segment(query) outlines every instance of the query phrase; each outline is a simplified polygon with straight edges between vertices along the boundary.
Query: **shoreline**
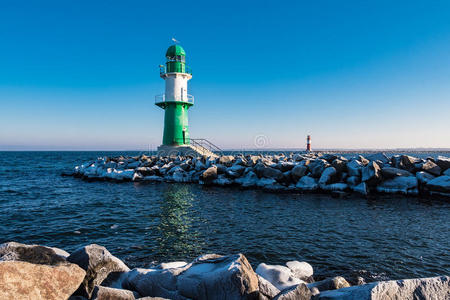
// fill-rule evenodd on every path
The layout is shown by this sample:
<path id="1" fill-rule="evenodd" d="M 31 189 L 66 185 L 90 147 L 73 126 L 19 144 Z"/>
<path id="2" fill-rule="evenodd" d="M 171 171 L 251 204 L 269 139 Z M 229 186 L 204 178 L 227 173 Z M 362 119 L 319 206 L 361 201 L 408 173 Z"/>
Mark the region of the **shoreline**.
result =
<path id="1" fill-rule="evenodd" d="M 248 299 L 308 300 L 383 299 L 387 297 L 391 299 L 443 299 L 450 296 L 450 277 L 445 275 L 436 277 L 382 281 L 378 281 L 367 283 L 360 277 L 350 284 L 347 277 L 337 276 L 315 282 L 313 266 L 303 261 L 290 261 L 283 265 L 268 265 L 261 262 L 254 271 L 246 257 L 242 254 L 221 255 L 213 254 L 202 255 L 190 262 L 181 261 L 162 263 L 146 269 L 139 268 L 131 269 L 102 246 L 91 244 L 80 248 L 69 254 L 61 249 L 38 245 L 28 245 L 12 242 L 0 245 L 0 284 L 4 288 L 0 290 L 0 298 L 41 299 L 52 299 L 91 300 L 114 299 L 130 300 L 139 299 Z"/>
<path id="2" fill-rule="evenodd" d="M 102 157 L 75 167 L 72 171 L 62 173 L 61 176 L 73 176 L 87 181 L 138 182 L 171 182 L 194 183 L 205 185 L 232 186 L 248 189 L 260 189 L 271 192 L 283 192 L 328 193 L 338 197 L 344 197 L 352 192 L 364 196 L 380 194 L 400 194 L 410 196 L 433 196 L 450 198 L 450 158 L 442 156 L 435 158 L 429 157 L 425 159 L 399 154 L 389 157 L 382 153 L 373 153 L 365 156 L 359 155 L 349 158 L 329 153 L 304 153 L 306 154 L 272 155 L 224 155 L 216 157 L 170 156 L 149 156 L 143 155 L 131 157 Z"/>

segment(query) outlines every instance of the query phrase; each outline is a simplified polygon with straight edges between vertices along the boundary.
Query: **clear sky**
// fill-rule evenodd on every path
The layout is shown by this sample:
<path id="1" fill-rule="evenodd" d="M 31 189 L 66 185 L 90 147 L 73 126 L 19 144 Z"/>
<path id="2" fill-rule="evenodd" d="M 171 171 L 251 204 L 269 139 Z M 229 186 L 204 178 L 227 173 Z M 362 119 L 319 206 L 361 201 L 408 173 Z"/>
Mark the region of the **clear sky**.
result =
<path id="1" fill-rule="evenodd" d="M 0 3 L 0 149 L 141 149 L 154 148 L 161 144 L 164 111 L 154 105 L 154 96 L 164 92 L 164 82 L 159 76 L 158 65 L 165 62 L 164 54 L 173 37 L 179 40 L 187 53 L 187 64 L 193 68 L 193 78 L 189 83 L 189 93 L 195 95 L 195 105 L 190 111 L 190 137 L 207 138 L 223 148 L 255 148 L 255 138 L 263 136 L 266 148 L 304 148 L 307 133 L 312 134 L 313 148 L 450 147 L 450 1 L 178 1 L 4 1 Z"/>

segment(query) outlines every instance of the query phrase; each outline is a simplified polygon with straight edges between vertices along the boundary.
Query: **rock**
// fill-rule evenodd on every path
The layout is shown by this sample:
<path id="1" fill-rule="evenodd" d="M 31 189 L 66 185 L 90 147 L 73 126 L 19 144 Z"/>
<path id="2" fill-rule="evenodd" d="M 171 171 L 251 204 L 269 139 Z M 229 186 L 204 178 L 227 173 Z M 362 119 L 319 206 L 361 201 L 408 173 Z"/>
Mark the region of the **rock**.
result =
<path id="1" fill-rule="evenodd" d="M 361 155 L 358 155 L 357 160 L 361 162 L 362 166 L 366 166 L 369 162 L 369 160 L 365 158 Z"/>
<path id="2" fill-rule="evenodd" d="M 312 283 L 307 284 L 308 288 L 313 288 L 313 287 L 317 288 L 320 292 L 330 290 L 334 290 L 343 288 L 350 287 L 350 285 L 346 280 L 346 279 L 340 276 L 330 278 L 320 281 Z"/>
<path id="3" fill-rule="evenodd" d="M 349 176 L 355 176 L 359 177 L 361 176 L 361 172 L 362 166 L 363 166 L 361 162 L 357 160 L 351 160 L 351 161 L 347 163 L 347 168 Z"/>
<path id="4" fill-rule="evenodd" d="M 297 180 L 304 176 L 305 176 L 308 169 L 306 166 L 302 165 L 296 165 L 291 171 L 291 175 L 294 181 L 299 181 Z"/>
<path id="5" fill-rule="evenodd" d="M 252 171 L 250 171 L 243 177 L 242 177 L 235 179 L 235 182 L 239 184 L 241 184 L 242 187 L 251 187 L 256 186 L 259 180 L 258 176 Z"/>
<path id="6" fill-rule="evenodd" d="M 346 172 L 347 170 L 347 163 L 345 161 L 338 159 L 336 159 L 332 161 L 332 165 L 336 170 L 339 173 Z"/>
<path id="7" fill-rule="evenodd" d="M 321 175 L 319 181 L 319 185 L 324 185 L 332 182 L 336 175 L 336 169 L 333 167 L 329 167 L 325 169 Z"/>
<path id="8" fill-rule="evenodd" d="M 446 170 L 441 174 L 443 175 L 450 176 L 450 168 Z"/>
<path id="9" fill-rule="evenodd" d="M 350 186 L 354 186 L 358 185 L 361 181 L 361 178 L 358 176 L 350 176 L 348 177 L 347 177 L 346 181 Z"/>
<path id="10" fill-rule="evenodd" d="M 124 272 L 128 272 L 129 268 L 120 260 L 111 254 L 105 247 L 94 244 L 92 244 L 78 249 L 67 258 L 68 261 L 76 264 L 86 271 L 86 275 L 81 285 L 75 294 L 90 298 L 95 286 L 100 286 L 105 279 L 109 276 L 117 276 L 118 273 Z"/>
<path id="11" fill-rule="evenodd" d="M 291 270 L 295 277 L 300 279 L 306 282 L 310 282 L 313 281 L 313 270 L 312 266 L 308 263 L 306 262 L 292 261 L 287 261 L 286 266 Z"/>
<path id="12" fill-rule="evenodd" d="M 362 171 L 362 176 L 361 180 L 366 183 L 370 185 L 374 185 L 380 181 L 381 179 L 381 170 L 377 163 L 373 161 L 372 161 L 362 168 L 361 173 Z"/>
<path id="13" fill-rule="evenodd" d="M 213 183 L 221 186 L 225 186 L 233 184 L 233 181 L 230 179 L 225 177 L 225 175 L 221 174 L 220 174 L 217 179 L 213 180 Z"/>
<path id="14" fill-rule="evenodd" d="M 181 268 L 187 266 L 188 263 L 183 261 L 174 261 L 176 262 L 162 263 L 158 266 L 161 270 L 162 269 Z"/>
<path id="15" fill-rule="evenodd" d="M 384 164 L 390 163 L 388 162 L 390 161 L 389 159 L 385 154 L 380 152 L 381 153 L 377 153 L 366 156 L 366 158 L 370 161 L 380 161 Z"/>
<path id="16" fill-rule="evenodd" d="M 134 300 L 137 298 L 134 296 L 139 296 L 137 293 L 135 294 L 131 291 L 123 289 L 119 289 L 100 286 L 96 286 L 93 291 L 92 298 L 90 299 L 95 300 Z"/>
<path id="17" fill-rule="evenodd" d="M 304 176 L 297 182 L 296 187 L 297 188 L 306 191 L 313 191 L 318 189 L 318 184 L 316 179 L 309 176 Z"/>
<path id="18" fill-rule="evenodd" d="M 303 281 L 295 277 L 292 271 L 287 267 L 279 265 L 268 265 L 264 263 L 260 263 L 256 269 L 256 273 L 268 281 L 278 289 L 282 291 L 286 289 L 297 285 L 304 282 Z"/>
<path id="19" fill-rule="evenodd" d="M 282 291 L 281 293 L 274 298 L 274 300 L 310 300 L 312 296 L 312 293 L 304 283 L 301 283 L 297 285 Z"/>
<path id="20" fill-rule="evenodd" d="M 419 183 L 424 184 L 425 184 L 429 181 L 435 178 L 436 177 L 428 173 L 423 171 L 420 171 L 416 173 L 416 177 Z"/>
<path id="21" fill-rule="evenodd" d="M 281 161 L 283 162 L 278 163 L 277 167 L 280 171 L 284 172 L 292 170 L 295 166 L 292 162 L 287 162 Z"/>
<path id="22" fill-rule="evenodd" d="M 328 153 L 326 154 L 324 154 L 321 158 L 325 160 L 330 163 L 336 159 L 337 159 L 337 155 Z"/>
<path id="23" fill-rule="evenodd" d="M 178 291 L 185 297 L 193 299 L 249 299 L 257 296 L 259 292 L 259 285 L 257 276 L 245 256 L 241 254 L 234 255 L 199 258 L 194 261 L 189 268 L 179 275 L 177 281 Z"/>
<path id="24" fill-rule="evenodd" d="M 368 191 L 367 184 L 364 182 L 361 183 L 357 185 L 352 187 L 352 189 L 353 191 L 363 195 L 368 195 Z"/>
<path id="25" fill-rule="evenodd" d="M 393 178 L 401 176 L 415 176 L 410 172 L 402 169 L 391 167 L 383 167 L 381 170 L 381 172 L 382 176 L 388 179 L 391 178 Z"/>
<path id="26" fill-rule="evenodd" d="M 435 162 L 441 169 L 443 171 L 444 171 L 450 168 L 450 157 L 438 156 Z"/>
<path id="27" fill-rule="evenodd" d="M 264 169 L 263 167 L 262 177 L 268 178 L 272 178 L 276 180 L 278 180 L 282 179 L 283 174 L 280 170 L 273 168 L 269 167 L 265 167 Z"/>
<path id="28" fill-rule="evenodd" d="M 331 165 L 325 160 L 321 159 L 317 159 L 309 164 L 308 167 L 311 173 L 311 176 L 315 178 L 319 178 L 322 174 L 325 169 Z"/>
<path id="29" fill-rule="evenodd" d="M 85 276 L 85 271 L 76 265 L 67 263 L 54 265 L 35 264 L 22 261 L 0 261 L 0 299 L 19 299 L 23 300 L 48 299 L 68 299 L 79 286 Z"/>
<path id="30" fill-rule="evenodd" d="M 69 254 L 63 250 L 56 248 L 52 248 L 44 246 L 36 245 L 29 245 L 13 242 L 9 242 L 0 245 L 0 261 L 20 261 L 27 262 L 35 264 L 54 265 L 66 264 L 66 258 Z"/>
<path id="31" fill-rule="evenodd" d="M 435 178 L 427 182 L 426 186 L 432 191 L 444 193 L 450 193 L 450 176 L 443 175 Z"/>
<path id="32" fill-rule="evenodd" d="M 278 295 L 280 292 L 280 290 L 278 289 L 268 281 L 259 275 L 256 276 L 258 276 L 259 288 L 259 293 L 263 295 L 269 299 L 271 299 Z"/>
<path id="33" fill-rule="evenodd" d="M 386 299 L 393 300 L 434 299 L 438 300 L 443 299 L 449 299 L 450 295 L 450 284 L 449 286 L 450 277 L 446 276 L 439 277 L 397 280 L 376 282 L 363 285 L 356 286 L 329 291 L 325 291 L 316 296 L 316 299 L 331 300 L 382 300 Z"/>
<path id="34" fill-rule="evenodd" d="M 345 183 L 331 183 L 333 184 L 321 185 L 320 184 L 320 188 L 323 190 L 328 191 L 344 191 L 348 189 L 348 185 Z"/>
<path id="35" fill-rule="evenodd" d="M 211 166 L 202 173 L 201 178 L 205 183 L 211 183 L 213 180 L 217 179 L 218 175 L 217 168 L 216 166 Z"/>
<path id="36" fill-rule="evenodd" d="M 438 165 L 433 162 L 428 160 L 420 165 L 420 169 L 429 173 L 433 175 L 437 176 L 441 175 L 441 169 Z"/>
<path id="37" fill-rule="evenodd" d="M 191 263 L 183 267 L 178 268 L 160 269 L 135 269 L 130 272 L 128 278 L 128 285 L 134 290 L 143 296 L 162 297 L 172 299 L 244 299 L 255 297 L 258 293 L 258 279 L 247 260 L 242 254 L 225 256 L 221 256 L 213 254 L 199 257 Z"/>
<path id="38" fill-rule="evenodd" d="M 389 179 L 380 183 L 376 188 L 378 192 L 391 193 L 401 193 L 406 194 L 408 193 L 410 189 L 416 189 L 418 184 L 417 178 L 413 176 L 403 176 L 399 177 L 396 177 L 392 179 Z"/>
<path id="39" fill-rule="evenodd" d="M 418 158 L 406 155 L 401 155 L 400 158 L 400 165 L 399 167 L 406 170 L 410 172 L 414 172 L 415 170 L 415 164 L 421 161 Z"/>

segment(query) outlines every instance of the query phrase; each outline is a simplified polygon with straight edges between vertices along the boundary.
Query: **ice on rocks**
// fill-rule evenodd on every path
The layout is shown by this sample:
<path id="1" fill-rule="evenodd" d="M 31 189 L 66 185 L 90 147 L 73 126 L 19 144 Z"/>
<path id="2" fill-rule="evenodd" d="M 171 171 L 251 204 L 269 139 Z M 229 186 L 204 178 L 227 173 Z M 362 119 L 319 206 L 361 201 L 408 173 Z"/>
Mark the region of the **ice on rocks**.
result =
<path id="1" fill-rule="evenodd" d="M 288 288 L 292 287 L 304 282 L 298 278 L 296 278 L 293 272 L 288 267 L 279 265 L 269 265 L 262 263 L 258 265 L 255 271 L 256 273 L 268 281 L 279 290 L 281 291 Z"/>

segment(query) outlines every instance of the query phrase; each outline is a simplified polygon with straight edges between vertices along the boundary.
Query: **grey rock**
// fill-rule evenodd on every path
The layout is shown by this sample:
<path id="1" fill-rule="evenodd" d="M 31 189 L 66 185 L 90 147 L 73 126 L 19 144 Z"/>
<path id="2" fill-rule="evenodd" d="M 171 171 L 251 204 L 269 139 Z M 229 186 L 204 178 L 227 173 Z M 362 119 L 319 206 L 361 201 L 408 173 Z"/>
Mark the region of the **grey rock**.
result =
<path id="1" fill-rule="evenodd" d="M 417 178 L 414 176 L 399 176 L 401 177 L 397 177 L 390 179 L 386 180 L 380 183 L 376 188 L 378 192 L 391 193 L 397 193 L 408 194 L 409 190 L 417 188 L 418 184 Z"/>
<path id="2" fill-rule="evenodd" d="M 234 156 L 230 155 L 226 155 L 228 156 L 220 156 L 219 159 L 219 163 L 224 165 L 228 167 L 232 166 L 234 160 Z"/>
<path id="3" fill-rule="evenodd" d="M 321 292 L 315 299 L 330 300 L 383 300 L 387 299 L 392 300 L 418 300 L 416 299 L 433 300 L 450 299 L 450 277 L 446 276 L 437 277 L 414 279 L 394 280 L 377 282 L 335 290 Z"/>
<path id="4" fill-rule="evenodd" d="M 286 266 L 291 270 L 295 277 L 300 279 L 303 281 L 308 282 L 312 282 L 313 280 L 313 268 L 310 264 L 306 262 L 292 261 L 287 261 Z"/>
<path id="5" fill-rule="evenodd" d="M 437 192 L 446 193 L 450 193 L 450 176 L 443 175 L 435 178 L 427 182 L 426 186 L 431 190 Z"/>
<path id="6" fill-rule="evenodd" d="M 361 181 L 361 178 L 358 176 L 350 176 L 348 177 L 347 177 L 346 181 L 349 185 L 354 186 L 358 185 Z"/>
<path id="7" fill-rule="evenodd" d="M 270 283 L 270 282 L 259 275 L 257 275 L 258 279 L 259 289 L 260 294 L 264 295 L 266 298 L 271 299 L 278 295 L 280 292 L 280 290 Z"/>
<path id="8" fill-rule="evenodd" d="M 274 300 L 310 300 L 312 296 L 312 293 L 304 283 L 301 283 L 296 286 L 287 289 L 282 291 L 281 293 L 274 298 Z"/>
<path id="9" fill-rule="evenodd" d="M 308 176 L 302 176 L 304 177 L 300 178 L 296 185 L 296 188 L 306 191 L 313 191 L 318 189 L 318 184 L 316 179 L 312 177 Z"/>
<path id="10" fill-rule="evenodd" d="M 381 172 L 382 176 L 389 179 L 389 178 L 393 178 L 401 176 L 415 176 L 410 172 L 402 169 L 391 167 L 383 167 L 381 170 Z"/>
<path id="11" fill-rule="evenodd" d="M 322 185 L 331 183 L 336 176 L 337 173 L 335 168 L 333 167 L 327 167 L 322 173 L 319 180 L 319 185 Z"/>
<path id="12" fill-rule="evenodd" d="M 362 168 L 361 173 L 362 171 L 362 176 L 361 180 L 366 183 L 370 185 L 374 185 L 380 181 L 381 179 L 381 170 L 377 163 L 374 161 L 372 161 Z"/>
<path id="13" fill-rule="evenodd" d="M 279 265 L 268 265 L 264 263 L 260 263 L 256 269 L 256 273 L 268 281 L 278 289 L 282 291 L 286 289 L 297 285 L 304 282 L 296 277 L 292 271 L 288 267 Z"/>
<path id="14" fill-rule="evenodd" d="M 297 180 L 304 176 L 305 176 L 308 170 L 308 169 L 306 166 L 302 165 L 296 165 L 291 171 L 291 175 L 294 181 L 299 181 Z"/>
<path id="15" fill-rule="evenodd" d="M 361 172 L 362 166 L 363 166 L 361 162 L 357 160 L 351 160 L 351 161 L 347 163 L 347 168 L 349 176 L 355 176 L 359 177 L 361 176 Z"/>
<path id="16" fill-rule="evenodd" d="M 388 162 L 390 161 L 389 159 L 384 153 L 378 152 L 380 153 L 376 153 L 369 155 L 367 155 L 366 158 L 370 161 L 380 161 L 384 164 L 390 163 Z"/>
<path id="17" fill-rule="evenodd" d="M 429 181 L 435 178 L 436 177 L 424 171 L 420 171 L 416 173 L 416 177 L 419 183 L 424 184 L 425 184 Z"/>
<path id="18" fill-rule="evenodd" d="M 9 242 L 0 245 L 0 261 L 19 261 L 28 262 L 34 264 L 39 264 L 57 266 L 55 265 L 67 264 L 66 258 L 69 254 L 63 250 L 56 248 L 52 248 L 44 246 L 36 245 L 29 245 L 13 242 Z"/>
<path id="19" fill-rule="evenodd" d="M 334 159 L 331 164 L 335 168 L 338 173 L 346 172 L 347 170 L 347 162 L 339 159 Z"/>
<path id="20" fill-rule="evenodd" d="M 429 173 L 433 175 L 437 176 L 441 175 L 441 169 L 438 165 L 433 162 L 428 160 L 424 163 L 419 164 L 419 169 L 420 169 Z"/>
<path id="21" fill-rule="evenodd" d="M 86 275 L 82 283 L 75 294 L 90 298 L 92 294 L 94 287 L 101 284 L 109 276 L 115 276 L 119 273 L 128 272 L 129 268 L 119 259 L 111 254 L 105 247 L 94 244 L 92 244 L 78 249 L 70 255 L 67 259 L 70 262 L 76 264 L 86 271 Z"/>
<path id="22" fill-rule="evenodd" d="M 361 183 L 357 185 L 352 187 L 352 189 L 353 191 L 363 195 L 368 195 L 369 191 L 366 183 L 364 182 Z"/>
<path id="23" fill-rule="evenodd" d="M 91 299 L 94 300 L 135 300 L 137 295 L 139 297 L 138 293 L 123 289 L 119 289 L 100 286 L 96 286 L 93 291 L 93 293 Z"/>
<path id="24" fill-rule="evenodd" d="M 325 160 L 321 159 L 316 159 L 318 160 L 312 161 L 308 166 L 309 171 L 310 169 L 311 175 L 312 177 L 319 178 L 322 174 L 325 169 L 331 165 Z"/>

